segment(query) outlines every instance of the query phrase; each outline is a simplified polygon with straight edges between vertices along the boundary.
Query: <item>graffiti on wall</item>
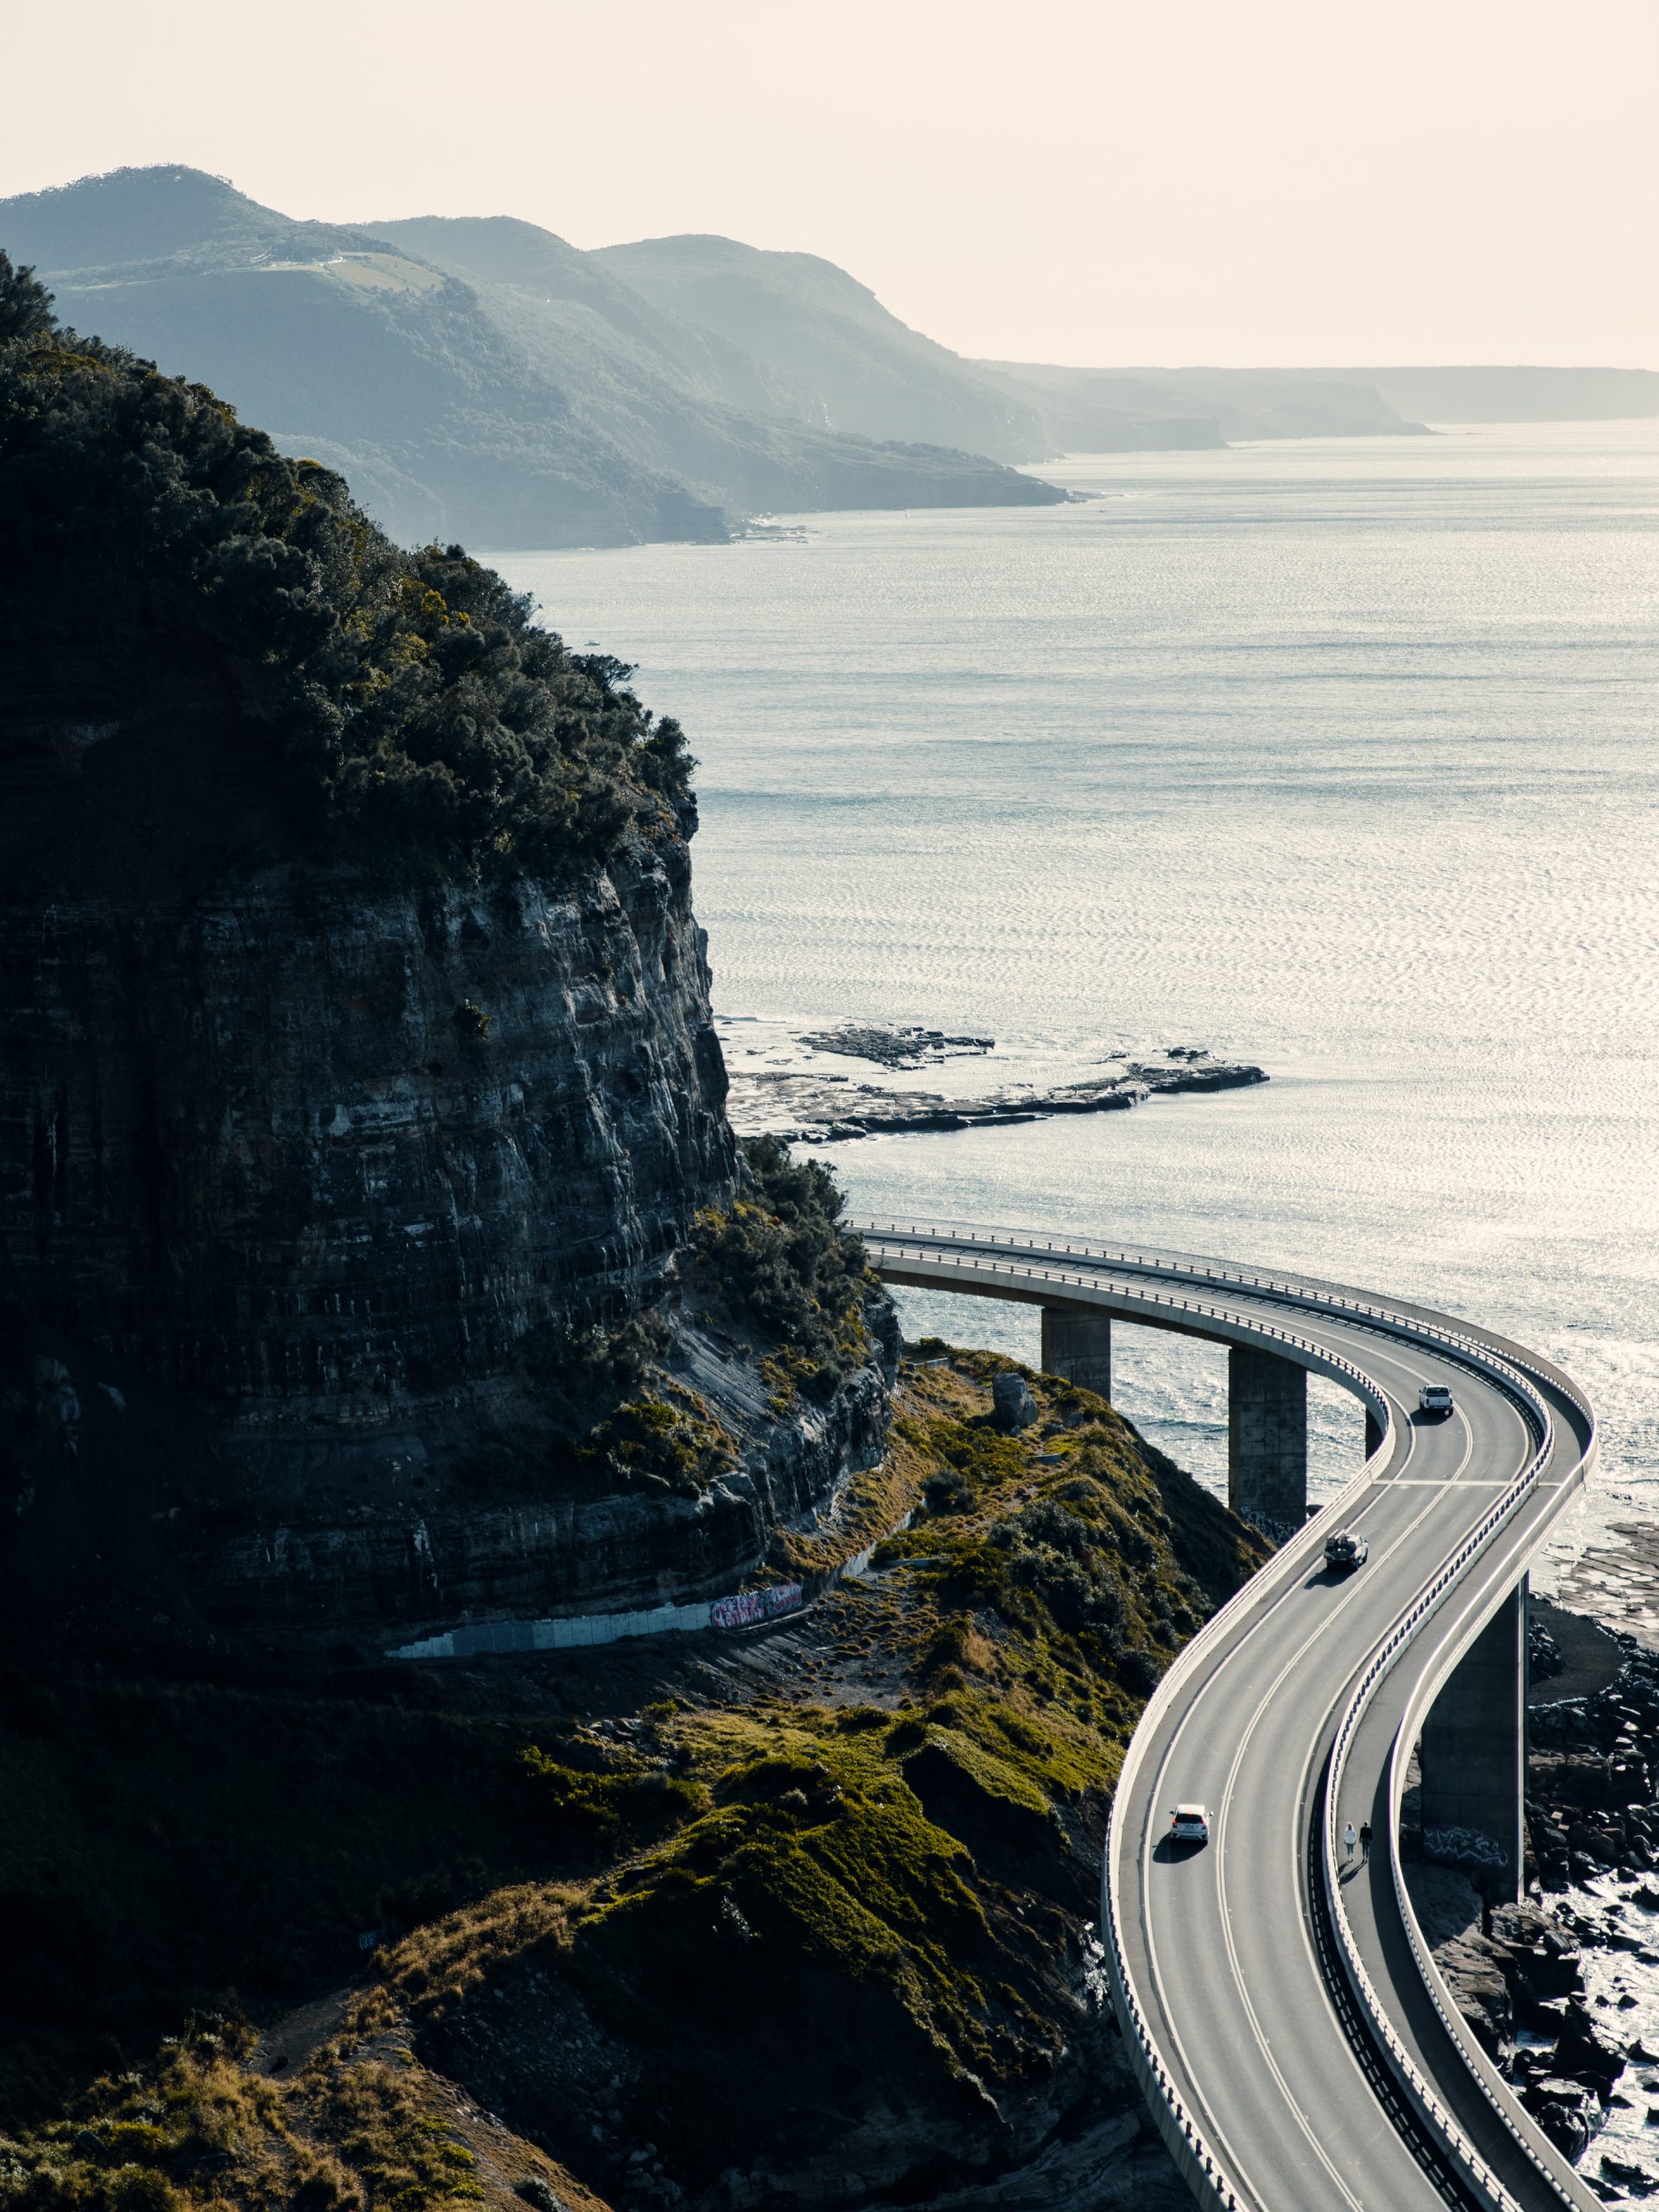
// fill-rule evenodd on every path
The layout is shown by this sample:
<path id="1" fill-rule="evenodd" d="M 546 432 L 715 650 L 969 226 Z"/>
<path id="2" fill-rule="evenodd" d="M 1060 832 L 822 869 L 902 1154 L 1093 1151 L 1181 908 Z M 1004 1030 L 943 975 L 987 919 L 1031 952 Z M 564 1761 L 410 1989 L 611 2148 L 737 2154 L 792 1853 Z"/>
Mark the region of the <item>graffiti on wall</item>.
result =
<path id="1" fill-rule="evenodd" d="M 1425 1829 L 1422 1840 L 1424 1857 L 1436 1863 L 1501 1869 L 1509 1864 L 1509 1854 L 1499 1843 L 1478 1831 L 1465 1826 L 1443 1826 Z"/>
<path id="2" fill-rule="evenodd" d="M 724 1629 L 747 1626 L 800 1609 L 804 1603 L 803 1586 L 798 1581 L 745 1592 L 716 1600 L 710 1607 L 711 1625 Z"/>

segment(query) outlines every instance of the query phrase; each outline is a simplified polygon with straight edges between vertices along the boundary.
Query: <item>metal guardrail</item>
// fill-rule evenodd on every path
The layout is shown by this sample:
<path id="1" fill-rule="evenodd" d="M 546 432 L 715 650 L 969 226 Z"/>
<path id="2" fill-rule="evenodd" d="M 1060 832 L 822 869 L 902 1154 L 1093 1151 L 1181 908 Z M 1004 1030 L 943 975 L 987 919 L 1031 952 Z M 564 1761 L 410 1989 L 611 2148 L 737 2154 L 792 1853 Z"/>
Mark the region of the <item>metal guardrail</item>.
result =
<path id="1" fill-rule="evenodd" d="M 1139 1301 L 1217 1322 L 1224 1330 L 1238 1330 L 1254 1338 L 1270 1339 L 1306 1353 L 1319 1371 L 1341 1378 L 1363 1400 L 1372 1413 L 1386 1420 L 1386 1398 L 1359 1367 L 1306 1337 L 1267 1324 L 1253 1322 L 1203 1300 L 1137 1288 L 1134 1294 Z M 882 1244 L 878 1265 L 912 1260 L 919 1265 L 944 1264 L 982 1273 L 1052 1285 L 1058 1290 L 1101 1288 L 1090 1276 L 1044 1268 L 981 1259 L 975 1255 L 918 1244 L 911 1249 Z M 867 1241 L 877 1240 L 880 1232 L 866 1230 Z"/>
<path id="2" fill-rule="evenodd" d="M 1491 2171 L 1418 2068 L 1389 2020 L 1363 1963 L 1341 1892 L 1337 1856 L 1340 1791 L 1346 1760 L 1365 1713 L 1400 1655 L 1497 1529 L 1528 1497 L 1554 1452 L 1554 1427 L 1547 1409 L 1540 1405 L 1545 1423 L 1542 1440 L 1535 1455 L 1390 1631 L 1359 1681 L 1340 1721 L 1331 1757 L 1321 1838 L 1325 1877 L 1344 1973 L 1402 2086 L 1442 2144 L 1496 2212 L 1522 2212 L 1522 2208 Z M 1573 2204 L 1523 2137 L 1500 2109 L 1497 2115 L 1560 2202 Z M 1460 2056 L 1469 2063 L 1465 2044 L 1425 1974 L 1425 1985 Z M 1397 1889 L 1404 1891 L 1397 1849 L 1391 1852 Z M 1414 1942 L 1414 1955 L 1421 1972 L 1423 1961 Z"/>
<path id="3" fill-rule="evenodd" d="M 1242 2182 L 1228 2179 L 1224 2164 L 1205 2142 L 1156 2053 L 1122 1949 L 1116 1849 L 1119 1807 L 1128 1798 L 1130 1783 L 1151 1745 L 1154 1706 L 1166 1706 L 1227 1635 L 1237 1619 L 1261 1601 L 1260 1577 L 1251 1577 L 1184 1648 L 1162 1677 L 1135 1730 L 1120 1771 L 1109 1816 L 1103 1864 L 1103 1922 L 1109 1969 L 1119 2016 L 1131 2045 L 1131 2059 L 1165 2139 L 1191 2182 L 1201 2183 L 1224 2212 L 1239 2212 L 1260 2202 Z M 1372 1466 L 1393 1448 L 1394 1425 L 1385 1401 L 1384 1433 L 1376 1451 L 1325 1510 L 1342 1510 L 1370 1484 Z M 1322 1539 L 1313 1522 L 1275 1554 L 1263 1573 L 1300 1574 L 1302 1557 L 1318 1549 Z"/>
<path id="4" fill-rule="evenodd" d="M 867 1222 L 852 1224 L 867 1240 L 897 1235 L 948 1249 L 952 1241 L 1000 1247 L 1014 1254 L 1043 1254 L 1083 1260 L 1091 1267 L 1142 1270 L 1155 1276 L 1176 1275 L 1236 1287 L 1308 1309 L 1360 1319 L 1439 1348 L 1471 1349 L 1480 1359 L 1499 1357 L 1517 1370 L 1545 1381 L 1573 1399 L 1587 1421 L 1594 1422 L 1589 1402 L 1569 1378 L 1518 1347 L 1482 1331 L 1427 1325 L 1414 1313 L 1366 1298 L 1349 1287 L 1294 1277 L 1283 1272 L 1256 1274 L 1200 1255 L 1122 1249 L 1114 1251 L 1040 1237 L 1034 1233 L 978 1230 L 968 1225 Z"/>
<path id="5" fill-rule="evenodd" d="M 1080 1273 L 1016 1263 L 1015 1254 L 1079 1259 L 1090 1268 L 1205 1281 L 1350 1318 L 1454 1356 L 1498 1382 L 1530 1414 L 1540 1440 L 1529 1462 L 1400 1619 L 1373 1656 L 1340 1721 L 1329 1768 L 1322 1842 L 1326 1880 L 1344 1971 L 1409 2100 L 1493 2212 L 1522 2212 L 1419 2070 L 1389 2020 L 1359 1955 L 1335 1869 L 1341 1775 L 1364 1713 L 1403 1651 L 1510 1516 L 1529 1497 L 1554 1451 L 1554 1423 L 1535 1382 L 1563 1390 L 1590 1424 L 1590 1440 L 1573 1473 L 1580 1478 L 1594 1457 L 1594 1421 L 1588 1402 L 1567 1378 L 1505 1345 L 1501 1357 L 1492 1339 L 1445 1328 L 1334 1287 L 1255 1275 L 1191 1255 L 1109 1253 L 1041 1239 L 936 1224 L 869 1223 L 861 1229 L 887 1260 L 940 1262 L 1080 1289 L 1103 1287 Z M 1191 2184 L 1226 2212 L 1255 2200 L 1227 2171 L 1186 2107 L 1154 2045 L 1122 1951 L 1116 1865 L 1117 1815 L 1156 1717 L 1258 1593 L 1253 1577 L 1180 1653 L 1148 1702 L 1124 1759 L 1109 1819 L 1103 1883 L 1103 1920 L 1109 1975 L 1134 2066 L 1163 2134 Z M 1391 1762 L 1391 1853 L 1395 1885 L 1412 1954 L 1435 2010 L 1480 2090 L 1558 2203 L 1576 2204 L 1486 2083 L 1422 1942 L 1392 1835 L 1397 1824 L 1401 1732 Z M 1371 1466 L 1391 1446 L 1394 1423 L 1386 1397 L 1355 1363 L 1291 1332 L 1255 1323 L 1210 1304 L 1136 1288 L 1135 1298 L 1294 1346 L 1351 1388 L 1382 1418 L 1382 1440 L 1363 1469 L 1325 1510 L 1339 1510 L 1367 1485 Z M 1281 1571 L 1318 1542 L 1312 1522 L 1276 1554 L 1268 1572 Z M 1002 1247 L 1010 1258 L 988 1261 L 958 1249 L 963 1243 Z"/>
<path id="6" fill-rule="evenodd" d="M 1225 2212 L 1243 2212 L 1259 2200 L 1228 2168 L 1189 2112 L 1154 2043 L 1123 1954 L 1115 1848 L 1118 1807 L 1128 1795 L 1128 1784 L 1146 1752 L 1154 1705 L 1170 1703 L 1177 1689 L 1206 1659 L 1238 1616 L 1260 1601 L 1257 1579 L 1251 1578 L 1179 1653 L 1150 1700 L 1125 1755 L 1109 1817 L 1103 1865 L 1102 1917 L 1109 1975 L 1132 2064 L 1168 2147 L 1192 2187 Z M 1295 1333 L 1263 1324 L 1241 1322 L 1214 1305 L 1147 1292 L 1137 1293 L 1148 1302 L 1217 1319 L 1307 1351 L 1325 1371 L 1340 1375 L 1378 1419 L 1382 1435 L 1376 1452 L 1327 1510 L 1341 1507 L 1368 1486 L 1370 1467 L 1393 1447 L 1394 1421 L 1389 1402 L 1358 1367 Z M 899 1228 L 862 1224 L 867 1240 L 882 1242 L 881 1258 L 948 1261 L 960 1267 L 1051 1282 L 1058 1288 L 1090 1287 L 1090 1278 L 1065 1271 L 981 1260 L 975 1255 L 941 1250 L 929 1230 L 911 1226 L 910 1235 L 923 1241 L 895 1251 L 884 1242 Z M 1312 1522 L 1274 1555 L 1269 1571 L 1281 1571 L 1322 1541 Z"/>

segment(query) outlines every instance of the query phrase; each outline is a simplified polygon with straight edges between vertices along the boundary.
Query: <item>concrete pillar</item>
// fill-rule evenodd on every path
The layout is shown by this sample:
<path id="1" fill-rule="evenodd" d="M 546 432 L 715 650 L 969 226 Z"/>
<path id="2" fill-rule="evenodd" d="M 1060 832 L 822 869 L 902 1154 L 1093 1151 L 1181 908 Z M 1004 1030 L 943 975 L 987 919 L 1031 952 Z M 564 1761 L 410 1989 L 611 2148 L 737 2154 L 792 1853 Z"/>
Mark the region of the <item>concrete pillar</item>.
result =
<path id="1" fill-rule="evenodd" d="M 1111 1390 L 1111 1318 L 1104 1312 L 1046 1306 L 1041 1308 L 1041 1369 L 1109 1400 Z"/>
<path id="2" fill-rule="evenodd" d="M 1235 1511 L 1280 1543 L 1303 1526 L 1306 1515 L 1306 1371 L 1295 1363 L 1241 1344 L 1230 1347 L 1229 1502 Z"/>
<path id="3" fill-rule="evenodd" d="M 1424 1856 L 1461 1866 L 1491 1903 L 1518 1898 L 1523 1892 L 1528 1582 L 1524 1576 L 1483 1631 L 1443 1688 L 1425 1720 L 1420 1747 Z"/>

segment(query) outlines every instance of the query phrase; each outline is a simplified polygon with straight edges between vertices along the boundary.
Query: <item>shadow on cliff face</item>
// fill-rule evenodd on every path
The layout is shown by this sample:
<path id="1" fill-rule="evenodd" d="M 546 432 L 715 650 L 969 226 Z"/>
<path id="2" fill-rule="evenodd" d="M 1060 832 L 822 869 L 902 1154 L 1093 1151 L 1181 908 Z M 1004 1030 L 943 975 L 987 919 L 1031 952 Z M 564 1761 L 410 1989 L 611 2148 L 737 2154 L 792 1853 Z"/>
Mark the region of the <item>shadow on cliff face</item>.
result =
<path id="1" fill-rule="evenodd" d="M 56 327 L 42 291 L 0 262 L 0 1596 L 8 1625 L 107 1649 L 164 1643 L 198 1654 L 353 1643 L 367 1652 L 459 1620 L 625 1608 L 720 1594 L 763 1557 L 773 1531 L 823 1505 L 883 1441 L 891 1317 L 874 1283 L 836 1287 L 836 1344 L 808 1344 L 823 1278 L 859 1268 L 831 1216 L 774 1241 L 767 1299 L 720 1281 L 747 1210 L 773 1217 L 791 1171 L 775 1160 L 770 1201 L 735 1147 L 690 885 L 691 764 L 678 724 L 643 709 L 615 660 L 570 652 L 497 577 L 452 545 L 404 552 L 372 528 L 329 471 L 284 457 L 207 392 Z M 646 1335 L 646 1369 L 598 1400 L 584 1344 Z M 699 1217 L 726 1224 L 698 1257 Z"/>
<path id="2" fill-rule="evenodd" d="M 673 1833 L 565 1899 L 556 1926 L 538 1923 L 522 1894 L 496 1900 L 390 1953 L 379 2005 L 409 2024 L 416 2051 L 615 2202 L 991 2202 L 1039 2170 L 1045 2201 L 1111 2202 L 1121 2187 L 1182 2201 L 1160 2152 L 1135 2155 L 1139 2108 L 1107 2010 L 1093 1924 L 1105 1807 L 1128 1732 L 1163 1659 L 1258 1559 L 1255 1538 L 1084 1391 L 1032 1376 L 1041 1415 L 1026 1439 L 1004 1436 L 989 1419 L 986 1386 L 1007 1362 L 958 1354 L 944 1368 L 909 1370 L 896 1433 L 922 1512 L 865 1580 L 843 1586 L 807 1621 L 770 1636 L 718 1705 L 688 1692 L 607 1725 L 620 1755 L 645 1756 L 691 1793 Z"/>
<path id="3" fill-rule="evenodd" d="M 360 2164 L 397 2114 L 368 2125 L 388 2061 L 417 2108 L 507 2188 L 541 2173 L 562 2202 L 646 2208 L 766 2202 L 1178 2204 L 1180 2185 L 1145 2132 L 1107 2007 L 1093 1923 L 1105 1805 L 1149 1677 L 1259 1556 L 1254 1536 L 1084 1391 L 1031 1376 L 1039 1421 L 1010 1438 L 989 1417 L 996 1357 L 960 1354 L 906 1370 L 892 1450 L 856 1486 L 839 1529 L 796 1539 L 815 1559 L 916 1508 L 912 1526 L 812 1610 L 751 1633 L 683 1637 L 575 1654 L 354 1670 L 299 1692 L 85 1676 L 0 1681 L 0 1883 L 27 1974 L 0 2001 L 5 2118 L 32 2161 L 54 2143 L 25 2123 L 56 2107 L 113 2030 L 129 2056 L 190 2009 L 260 2016 L 270 2116 L 247 2115 L 231 2170 L 200 2173 L 182 2138 L 164 2157 L 186 2204 L 251 2184 L 261 2158 L 336 2160 L 340 2203 L 385 2201 Z M 149 2094 L 171 2128 L 175 2110 L 142 2066 L 78 2107 L 118 2118 Z M 316 2036 L 278 2015 L 357 1976 Z M 51 1973 L 63 2017 L 44 2021 L 34 1985 Z M 52 2156 L 99 2166 L 71 2133 Z"/>

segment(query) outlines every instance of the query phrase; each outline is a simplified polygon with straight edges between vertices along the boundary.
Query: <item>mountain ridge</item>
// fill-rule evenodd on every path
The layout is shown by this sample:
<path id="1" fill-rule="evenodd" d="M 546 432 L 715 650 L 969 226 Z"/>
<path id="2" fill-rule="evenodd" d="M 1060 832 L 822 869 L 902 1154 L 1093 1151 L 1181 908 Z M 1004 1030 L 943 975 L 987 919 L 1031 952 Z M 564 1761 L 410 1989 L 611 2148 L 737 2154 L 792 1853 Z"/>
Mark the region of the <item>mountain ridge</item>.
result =
<path id="1" fill-rule="evenodd" d="M 635 326 L 626 344 L 606 319 L 584 313 L 579 344 L 566 316 L 556 329 L 499 286 L 467 281 L 361 226 L 298 223 L 200 171 L 167 166 L 121 171 L 0 202 L 0 242 L 52 286 L 64 317 L 172 370 L 203 378 L 241 412 L 267 423 L 283 450 L 311 454 L 348 474 L 376 518 L 403 539 L 462 537 L 502 547 L 718 539 L 757 509 L 1060 503 L 1065 492 L 971 454 L 850 437 L 738 409 L 671 374 L 641 363 L 647 308 L 613 290 L 609 308 Z M 540 232 L 544 260 L 564 243 Z"/>

